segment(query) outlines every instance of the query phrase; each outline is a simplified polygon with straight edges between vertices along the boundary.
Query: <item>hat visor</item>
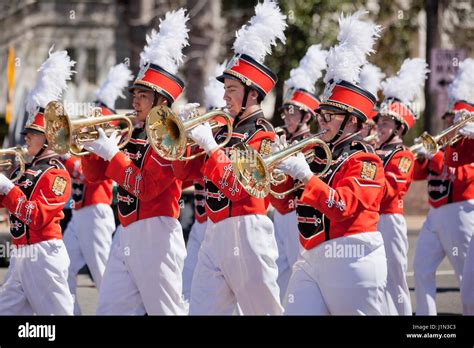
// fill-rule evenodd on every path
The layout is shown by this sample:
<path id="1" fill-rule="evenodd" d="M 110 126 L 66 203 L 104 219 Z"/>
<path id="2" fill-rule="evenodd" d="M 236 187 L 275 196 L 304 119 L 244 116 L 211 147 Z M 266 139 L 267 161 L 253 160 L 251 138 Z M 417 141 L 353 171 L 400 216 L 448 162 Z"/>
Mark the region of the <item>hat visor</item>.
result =
<path id="1" fill-rule="evenodd" d="M 139 84 L 134 84 L 128 88 L 128 90 L 131 94 L 136 89 L 145 91 L 149 91 L 153 92 L 155 91 L 151 88 L 147 86 Z"/>
<path id="2" fill-rule="evenodd" d="M 321 110 L 325 110 L 338 112 L 341 113 L 343 112 L 347 114 L 352 115 L 357 118 L 364 122 L 367 120 L 367 117 L 362 115 L 361 113 L 354 111 L 350 112 L 347 110 L 343 110 L 345 109 L 332 105 L 324 104 L 320 104 L 320 106 L 315 110 L 316 114 L 320 113 Z"/>
<path id="3" fill-rule="evenodd" d="M 216 78 L 219 82 L 224 83 L 225 79 L 229 79 L 241 82 L 242 84 L 242 80 L 238 78 L 235 76 L 229 74 L 223 73 L 223 74 L 216 77 Z"/>
<path id="4" fill-rule="evenodd" d="M 46 134 L 42 131 L 36 129 L 28 128 L 23 128 L 25 129 L 21 132 L 20 133 L 21 135 L 25 135 L 29 133 L 32 134 L 42 134 L 42 135 Z"/>
<path id="5" fill-rule="evenodd" d="M 348 111 L 338 107 L 331 105 L 324 104 L 320 104 L 320 105 L 316 110 L 315 109 L 316 113 L 320 113 L 321 110 L 326 110 L 331 111 L 342 112 L 349 113 Z"/>

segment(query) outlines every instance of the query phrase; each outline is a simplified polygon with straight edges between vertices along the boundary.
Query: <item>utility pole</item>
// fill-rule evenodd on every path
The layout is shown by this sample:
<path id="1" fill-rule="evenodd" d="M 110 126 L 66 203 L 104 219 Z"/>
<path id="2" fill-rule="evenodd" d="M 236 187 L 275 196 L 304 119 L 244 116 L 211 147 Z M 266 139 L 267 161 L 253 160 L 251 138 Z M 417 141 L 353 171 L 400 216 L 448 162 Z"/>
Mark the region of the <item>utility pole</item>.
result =
<path id="1" fill-rule="evenodd" d="M 427 20 L 426 25 L 427 40 L 426 41 L 426 60 L 430 68 L 432 67 L 431 52 L 433 48 L 439 47 L 440 42 L 438 26 L 438 20 L 439 0 L 427 0 L 425 7 Z M 430 90 L 431 75 L 429 73 L 428 78 L 425 84 L 425 107 L 424 128 L 431 134 L 436 134 L 439 121 L 434 114 L 436 109 L 435 104 L 435 100 Z"/>

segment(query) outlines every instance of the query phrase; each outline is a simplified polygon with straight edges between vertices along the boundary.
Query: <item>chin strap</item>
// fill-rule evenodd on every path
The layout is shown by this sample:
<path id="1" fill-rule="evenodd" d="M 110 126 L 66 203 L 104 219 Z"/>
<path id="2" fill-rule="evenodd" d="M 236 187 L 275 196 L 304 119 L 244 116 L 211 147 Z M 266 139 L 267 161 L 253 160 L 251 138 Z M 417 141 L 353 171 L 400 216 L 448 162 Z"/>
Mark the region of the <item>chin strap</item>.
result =
<path id="1" fill-rule="evenodd" d="M 381 148 L 386 145 L 390 143 L 391 141 L 397 134 L 396 134 L 397 132 L 401 127 L 402 126 L 401 123 L 397 122 L 397 126 L 395 130 L 392 131 L 392 132 L 386 141 L 381 144 L 380 144 L 379 148 Z"/>
<path id="2" fill-rule="evenodd" d="M 329 142 L 331 145 L 335 143 L 342 135 L 344 131 L 346 125 L 351 115 L 350 114 L 346 114 L 344 119 L 340 126 L 340 127 L 337 133 L 336 134 Z"/>
<path id="3" fill-rule="evenodd" d="M 248 97 L 250 90 L 250 88 L 246 86 L 244 88 L 244 94 L 242 102 L 241 108 L 236 118 L 241 116 L 246 110 L 246 106 Z"/>
<path id="4" fill-rule="evenodd" d="M 34 159 L 38 158 L 48 147 L 47 142 L 45 142 L 45 143 L 34 157 Z"/>

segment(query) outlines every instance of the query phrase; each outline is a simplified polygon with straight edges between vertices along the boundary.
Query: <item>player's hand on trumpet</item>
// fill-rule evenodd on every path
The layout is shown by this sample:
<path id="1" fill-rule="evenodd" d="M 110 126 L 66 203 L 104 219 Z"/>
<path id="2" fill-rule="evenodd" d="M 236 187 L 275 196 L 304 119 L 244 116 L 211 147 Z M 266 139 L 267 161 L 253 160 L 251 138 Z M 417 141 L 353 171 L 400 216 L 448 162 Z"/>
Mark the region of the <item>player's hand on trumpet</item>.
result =
<path id="1" fill-rule="evenodd" d="M 208 121 L 204 123 L 199 125 L 193 128 L 187 132 L 188 137 L 190 138 L 200 147 L 208 154 L 218 147 L 218 145 L 215 141 L 211 126 Z"/>
<path id="2" fill-rule="evenodd" d="M 305 156 L 301 151 L 296 155 L 288 158 L 279 163 L 276 167 L 277 170 L 280 170 L 286 174 L 290 175 L 294 179 L 299 180 L 303 182 L 305 179 L 309 179 L 313 174 L 306 160 Z M 280 136 L 282 137 L 276 137 L 276 141 L 278 148 L 282 149 L 288 146 L 285 135 Z"/>
<path id="3" fill-rule="evenodd" d="M 431 160 L 433 156 L 433 154 L 428 151 L 425 147 L 426 146 L 421 146 L 419 147 L 418 147 L 412 152 L 416 153 L 418 161 L 419 160 L 424 160 L 425 158 L 429 160 Z M 414 139 L 414 144 L 421 144 L 421 138 L 418 137 Z"/>
<path id="4" fill-rule="evenodd" d="M 0 194 L 7 195 L 11 190 L 14 186 L 13 182 L 9 179 L 2 173 L 0 173 Z"/>
<path id="5" fill-rule="evenodd" d="M 118 145 L 120 141 L 121 137 L 117 131 L 115 131 L 108 137 L 105 132 L 101 127 L 96 127 L 99 135 L 98 139 L 84 145 L 84 148 L 88 151 L 94 153 L 105 160 L 110 161 L 119 151 Z"/>

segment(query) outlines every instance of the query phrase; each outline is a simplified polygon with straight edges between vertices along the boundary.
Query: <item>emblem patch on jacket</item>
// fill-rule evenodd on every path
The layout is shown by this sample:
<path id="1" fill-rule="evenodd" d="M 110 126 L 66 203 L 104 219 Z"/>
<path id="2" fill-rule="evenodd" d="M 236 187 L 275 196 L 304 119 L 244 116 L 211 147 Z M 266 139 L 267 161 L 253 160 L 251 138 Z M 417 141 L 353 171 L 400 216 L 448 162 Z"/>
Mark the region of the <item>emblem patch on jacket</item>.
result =
<path id="1" fill-rule="evenodd" d="M 398 167 L 401 173 L 407 173 L 411 167 L 412 162 L 410 158 L 406 157 L 402 157 L 400 160 Z"/>
<path id="2" fill-rule="evenodd" d="M 67 181 L 65 178 L 58 176 L 57 176 L 53 182 L 52 191 L 56 196 L 60 196 L 63 195 L 66 189 L 67 185 Z"/>
<path id="3" fill-rule="evenodd" d="M 377 168 L 375 164 L 370 162 L 364 161 L 363 164 L 361 172 L 361 178 L 365 179 L 369 179 L 371 180 L 375 179 L 376 173 L 376 168 Z"/>

